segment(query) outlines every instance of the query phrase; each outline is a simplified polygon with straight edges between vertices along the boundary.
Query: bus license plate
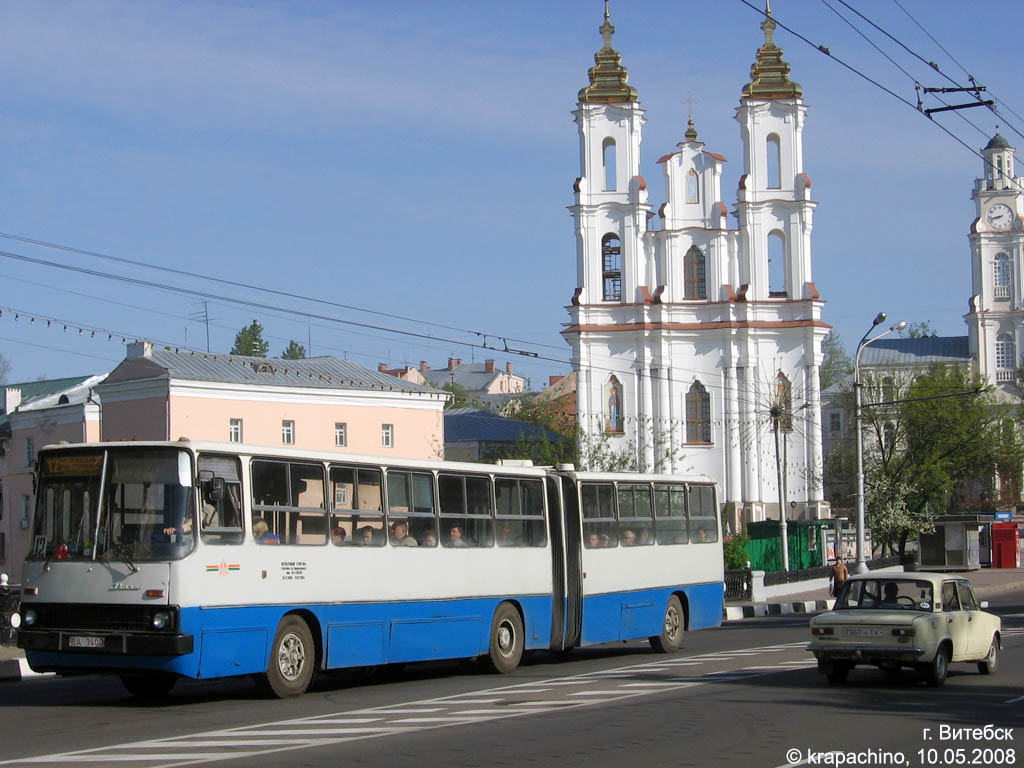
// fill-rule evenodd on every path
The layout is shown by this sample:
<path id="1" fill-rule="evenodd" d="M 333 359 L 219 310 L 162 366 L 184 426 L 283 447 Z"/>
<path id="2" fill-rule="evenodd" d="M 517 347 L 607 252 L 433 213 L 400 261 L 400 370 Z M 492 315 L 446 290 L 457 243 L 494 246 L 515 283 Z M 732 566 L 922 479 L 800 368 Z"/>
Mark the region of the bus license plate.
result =
<path id="1" fill-rule="evenodd" d="M 104 648 L 105 644 L 105 638 L 101 637 L 81 636 L 70 636 L 68 639 L 68 646 L 75 648 Z"/>

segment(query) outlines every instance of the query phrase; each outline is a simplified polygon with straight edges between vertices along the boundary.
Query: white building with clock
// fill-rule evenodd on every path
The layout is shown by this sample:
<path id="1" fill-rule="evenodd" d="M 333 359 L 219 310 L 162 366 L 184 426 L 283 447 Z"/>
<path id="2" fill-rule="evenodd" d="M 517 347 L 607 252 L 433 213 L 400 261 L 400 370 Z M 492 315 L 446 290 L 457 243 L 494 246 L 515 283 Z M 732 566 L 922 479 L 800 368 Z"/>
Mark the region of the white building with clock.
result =
<path id="1" fill-rule="evenodd" d="M 656 208 L 639 167 L 645 112 L 611 41 L 614 30 L 606 6 L 602 44 L 574 112 L 580 143 L 580 170 L 571 211 L 577 242 L 577 280 L 563 336 L 570 346 L 577 379 L 577 421 L 593 441 L 633 454 L 638 468 L 661 473 L 702 473 L 718 480 L 721 503 L 733 511 L 729 524 L 778 518 L 781 503 L 789 519 L 827 517 L 822 495 L 819 372 L 822 341 L 830 327 L 820 319 L 823 304 L 812 278 L 811 235 L 815 204 L 803 162 L 802 138 L 807 108 L 773 37 L 776 25 L 766 8 L 763 43 L 741 92 L 735 117 L 740 126 L 743 174 L 732 206 L 722 201 L 721 178 L 726 158 L 701 142 L 692 118 L 675 149 L 660 158 L 666 201 Z"/>
<path id="2" fill-rule="evenodd" d="M 1024 345 L 1024 285 L 1022 281 L 1024 254 L 1024 186 L 1015 173 L 1014 150 L 998 132 L 983 149 L 983 175 L 975 181 L 972 197 L 977 213 L 969 234 L 972 270 L 972 293 L 966 318 L 969 350 L 978 371 L 1008 394 L 1016 394 L 1016 373 L 1020 363 L 1020 352 Z"/>

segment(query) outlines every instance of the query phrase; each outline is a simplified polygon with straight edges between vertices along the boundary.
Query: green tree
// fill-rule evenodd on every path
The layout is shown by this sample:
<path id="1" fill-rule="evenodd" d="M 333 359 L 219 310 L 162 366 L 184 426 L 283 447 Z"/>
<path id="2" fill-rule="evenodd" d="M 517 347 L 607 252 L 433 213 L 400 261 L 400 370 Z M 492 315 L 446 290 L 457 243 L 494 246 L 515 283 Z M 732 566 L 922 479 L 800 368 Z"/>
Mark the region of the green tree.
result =
<path id="1" fill-rule="evenodd" d="M 288 345 L 281 354 L 281 358 L 284 359 L 295 360 L 306 359 L 307 356 L 305 347 L 296 341 L 291 339 Z"/>
<path id="2" fill-rule="evenodd" d="M 822 342 L 823 361 L 820 367 L 820 387 L 823 391 L 852 375 L 854 370 L 853 361 L 847 353 L 837 331 L 831 330 Z"/>
<path id="3" fill-rule="evenodd" d="M 909 324 L 908 326 L 899 332 L 900 336 L 906 338 L 918 338 L 935 337 L 938 335 L 929 321 L 922 321 Z"/>
<path id="4" fill-rule="evenodd" d="M 466 390 L 460 385 L 454 382 L 448 382 L 441 389 L 452 394 L 452 398 L 445 405 L 445 410 L 457 408 L 467 407 L 468 403 L 468 396 Z"/>
<path id="5" fill-rule="evenodd" d="M 1019 426 L 1019 412 L 983 389 L 981 381 L 962 368 L 934 364 L 926 372 L 900 371 L 864 376 L 863 415 L 866 522 L 873 532 L 874 543 L 904 554 L 907 540 L 915 534 L 931 530 L 930 515 L 954 509 L 959 496 L 972 486 L 990 487 L 996 473 L 1016 481 L 1024 455 Z M 844 445 L 828 457 L 826 469 L 830 477 L 845 476 L 851 481 L 837 493 L 829 492 L 834 505 L 841 499 L 852 507 L 856 449 L 853 429 Z"/>
<path id="6" fill-rule="evenodd" d="M 234 344 L 229 354 L 245 356 L 266 357 L 269 350 L 269 343 L 263 339 L 263 327 L 255 317 L 249 326 L 244 327 L 237 333 Z"/>

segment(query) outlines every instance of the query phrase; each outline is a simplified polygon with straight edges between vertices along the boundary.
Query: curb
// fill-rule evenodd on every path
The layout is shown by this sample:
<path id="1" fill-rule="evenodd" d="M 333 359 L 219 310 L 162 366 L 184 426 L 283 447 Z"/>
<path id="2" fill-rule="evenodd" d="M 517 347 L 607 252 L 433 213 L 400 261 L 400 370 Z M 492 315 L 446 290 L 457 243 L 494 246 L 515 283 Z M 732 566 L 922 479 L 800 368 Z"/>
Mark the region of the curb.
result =
<path id="1" fill-rule="evenodd" d="M 826 600 L 811 600 L 736 606 L 725 606 L 723 620 L 730 621 L 757 617 L 802 614 L 830 610 L 834 604 L 834 599 Z"/>
<path id="2" fill-rule="evenodd" d="M 28 678 L 35 678 L 56 677 L 56 673 L 51 672 L 43 673 L 33 671 L 25 658 L 0 659 L 0 683 L 7 682 L 16 682 Z"/>

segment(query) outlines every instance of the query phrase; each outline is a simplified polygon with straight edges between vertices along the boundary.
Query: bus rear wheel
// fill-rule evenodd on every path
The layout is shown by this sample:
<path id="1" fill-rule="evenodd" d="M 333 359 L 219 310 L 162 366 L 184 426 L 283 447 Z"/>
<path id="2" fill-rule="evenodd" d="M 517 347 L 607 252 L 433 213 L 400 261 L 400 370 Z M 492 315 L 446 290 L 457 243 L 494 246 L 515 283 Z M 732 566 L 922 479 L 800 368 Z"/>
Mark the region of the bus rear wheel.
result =
<path id="1" fill-rule="evenodd" d="M 649 641 L 652 648 L 660 653 L 673 653 L 681 647 L 685 628 L 685 617 L 679 597 L 673 594 L 669 599 L 664 618 L 663 629 L 660 635 L 650 637 Z"/>
<path id="2" fill-rule="evenodd" d="M 256 679 L 265 694 L 281 698 L 290 698 L 298 696 L 306 691 L 312 679 L 315 665 L 316 654 L 312 635 L 305 621 L 291 614 L 282 620 L 276 632 L 266 674 Z"/>
<path id="3" fill-rule="evenodd" d="M 173 674 L 155 673 L 146 675 L 125 675 L 121 677 L 122 685 L 133 695 L 141 700 L 150 701 L 161 699 L 173 688 L 177 681 L 177 676 Z"/>
<path id="4" fill-rule="evenodd" d="M 524 633 L 522 620 L 517 609 L 511 603 L 502 603 L 498 607 L 492 620 L 489 653 L 480 660 L 487 671 L 503 674 L 512 673 L 519 665 L 524 651 Z"/>

